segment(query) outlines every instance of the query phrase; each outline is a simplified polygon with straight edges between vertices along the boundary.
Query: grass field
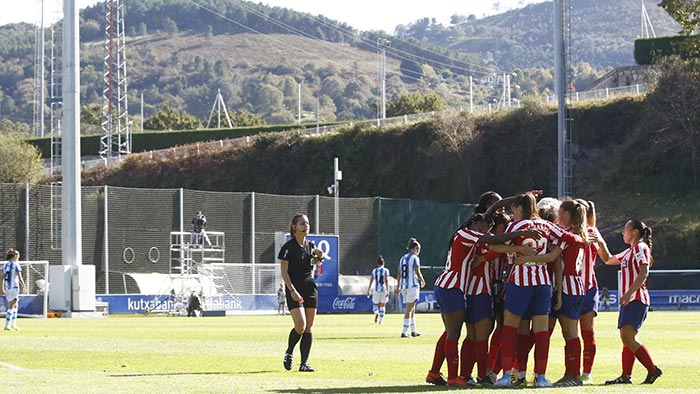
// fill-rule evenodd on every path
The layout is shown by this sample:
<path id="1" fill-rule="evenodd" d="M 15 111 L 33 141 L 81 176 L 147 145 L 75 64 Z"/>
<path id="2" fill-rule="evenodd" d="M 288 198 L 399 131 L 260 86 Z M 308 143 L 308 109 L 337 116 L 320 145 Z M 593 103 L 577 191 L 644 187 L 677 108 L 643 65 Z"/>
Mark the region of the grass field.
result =
<path id="1" fill-rule="evenodd" d="M 287 372 L 282 368 L 282 358 L 291 324 L 291 317 L 265 316 L 239 316 L 198 318 L 143 316 L 113 317 L 94 319 L 20 319 L 18 332 L 0 331 L 0 373 L 5 391 L 28 393 L 422 393 L 449 391 L 443 388 L 426 385 L 423 380 L 432 360 L 434 343 L 442 331 L 439 314 L 422 314 L 417 316 L 422 337 L 406 339 L 399 338 L 402 315 L 388 315 L 383 325 L 373 325 L 371 315 L 320 315 L 317 320 L 310 362 L 318 371 L 314 373 Z M 652 312 L 643 327 L 640 337 L 649 348 L 656 363 L 664 369 L 664 375 L 652 386 L 589 386 L 582 388 L 550 389 L 546 392 L 591 393 L 655 392 L 674 393 L 700 392 L 700 375 L 691 372 L 700 360 L 700 312 Z M 593 375 L 597 385 L 620 374 L 620 346 L 616 328 L 617 313 L 602 313 L 596 322 L 598 350 Z M 557 380 L 563 372 L 563 341 L 556 333 L 552 343 L 548 373 L 550 380 Z M 632 381 L 640 383 L 647 373 L 638 362 Z M 296 349 L 295 364 L 300 360 Z"/>

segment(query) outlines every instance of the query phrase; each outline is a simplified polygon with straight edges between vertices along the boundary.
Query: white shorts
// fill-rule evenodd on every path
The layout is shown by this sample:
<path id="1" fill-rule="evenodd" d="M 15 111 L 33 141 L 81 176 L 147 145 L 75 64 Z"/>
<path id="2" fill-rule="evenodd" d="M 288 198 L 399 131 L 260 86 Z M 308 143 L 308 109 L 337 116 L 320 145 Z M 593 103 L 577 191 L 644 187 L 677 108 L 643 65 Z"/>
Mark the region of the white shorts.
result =
<path id="1" fill-rule="evenodd" d="M 18 299 L 19 291 L 19 289 L 17 288 L 12 288 L 14 289 L 9 289 L 5 291 L 5 296 L 8 302 L 11 301 Z"/>
<path id="2" fill-rule="evenodd" d="M 386 304 L 388 300 L 388 296 L 386 291 L 381 291 L 372 290 L 372 303 L 374 304 L 378 304 L 383 303 L 381 304 Z"/>
<path id="3" fill-rule="evenodd" d="M 411 288 L 405 289 L 400 290 L 403 297 L 404 303 L 410 303 L 415 302 L 418 300 L 419 296 L 419 290 L 416 286 Z"/>

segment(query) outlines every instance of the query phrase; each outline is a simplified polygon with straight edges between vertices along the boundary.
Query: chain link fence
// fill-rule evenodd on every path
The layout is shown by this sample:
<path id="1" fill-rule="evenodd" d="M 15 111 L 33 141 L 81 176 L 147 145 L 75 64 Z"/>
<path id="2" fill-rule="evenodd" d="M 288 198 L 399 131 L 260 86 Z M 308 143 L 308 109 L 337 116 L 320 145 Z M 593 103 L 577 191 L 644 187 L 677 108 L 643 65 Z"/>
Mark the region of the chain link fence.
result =
<path id="1" fill-rule="evenodd" d="M 82 187 L 82 248 L 83 264 L 95 265 L 97 294 L 133 294 L 141 292 L 131 274 L 170 274 L 170 233 L 192 231 L 192 218 L 201 210 L 207 217 L 206 231 L 224 232 L 225 251 L 223 264 L 231 267 L 225 271 L 236 272 L 235 264 L 248 271 L 257 264 L 269 272 L 269 264 L 275 264 L 275 232 L 288 232 L 291 219 L 297 212 L 309 216 L 312 233 L 332 234 L 334 230 L 334 198 L 316 195 L 306 196 L 288 196 L 246 192 L 213 192 L 178 189 L 138 189 L 107 186 L 103 187 Z M 339 198 L 339 270 L 342 275 L 366 275 L 373 268 L 378 255 L 383 255 L 392 272 L 403 254 L 409 237 L 416 237 L 423 245 L 421 258 L 425 265 L 444 265 L 448 241 L 453 231 L 471 212 L 473 206 L 372 197 L 368 198 Z M 24 184 L 0 184 L 0 248 L 18 248 L 26 260 L 47 260 L 53 265 L 62 263 L 60 231 L 60 186 Z M 273 280 L 265 280 L 266 285 L 242 286 L 241 294 L 256 288 L 256 293 L 273 294 L 278 284 Z"/>

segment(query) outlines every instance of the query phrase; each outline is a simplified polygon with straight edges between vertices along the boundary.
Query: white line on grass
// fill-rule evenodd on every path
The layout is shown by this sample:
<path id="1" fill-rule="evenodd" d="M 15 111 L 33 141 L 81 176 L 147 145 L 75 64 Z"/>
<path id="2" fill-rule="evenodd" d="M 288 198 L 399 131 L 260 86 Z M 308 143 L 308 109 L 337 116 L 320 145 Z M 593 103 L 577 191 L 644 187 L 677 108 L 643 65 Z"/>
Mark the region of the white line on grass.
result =
<path id="1" fill-rule="evenodd" d="M 18 366 L 13 365 L 8 363 L 0 362 L 0 366 L 2 366 L 7 370 L 21 371 L 24 370 L 24 369 Z"/>

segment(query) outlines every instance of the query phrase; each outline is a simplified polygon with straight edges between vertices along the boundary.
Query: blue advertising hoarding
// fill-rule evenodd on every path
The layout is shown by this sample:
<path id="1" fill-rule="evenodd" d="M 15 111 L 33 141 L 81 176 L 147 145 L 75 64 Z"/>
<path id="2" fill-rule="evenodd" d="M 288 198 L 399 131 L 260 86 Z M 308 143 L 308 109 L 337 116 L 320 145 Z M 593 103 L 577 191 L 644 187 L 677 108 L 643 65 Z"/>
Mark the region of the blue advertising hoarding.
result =
<path id="1" fill-rule="evenodd" d="M 338 246 L 339 244 L 337 235 L 328 235 L 308 234 L 307 240 L 313 242 L 316 248 L 320 249 L 323 253 L 324 259 L 322 263 L 322 268 L 321 273 L 315 275 L 315 281 L 317 285 L 320 298 L 338 295 Z M 285 237 L 285 241 L 289 241 L 290 237 L 288 233 Z"/>
<path id="2" fill-rule="evenodd" d="M 182 299 L 170 300 L 168 295 L 155 295 L 128 294 L 124 295 L 98 295 L 95 299 L 99 302 L 107 302 L 109 314 L 125 314 L 144 313 L 147 311 L 154 313 L 165 313 L 174 311 L 186 307 L 187 299 Z M 276 295 L 258 295 L 245 294 L 241 295 L 226 295 L 208 296 L 204 298 L 204 310 L 222 310 L 233 312 L 263 310 L 276 310 L 278 305 Z"/>

